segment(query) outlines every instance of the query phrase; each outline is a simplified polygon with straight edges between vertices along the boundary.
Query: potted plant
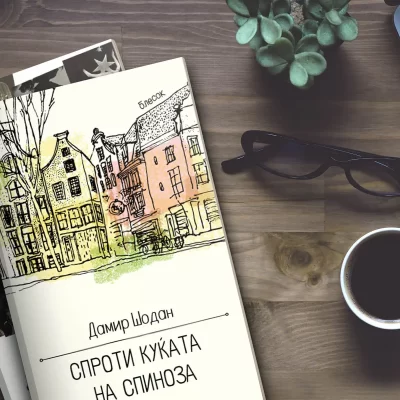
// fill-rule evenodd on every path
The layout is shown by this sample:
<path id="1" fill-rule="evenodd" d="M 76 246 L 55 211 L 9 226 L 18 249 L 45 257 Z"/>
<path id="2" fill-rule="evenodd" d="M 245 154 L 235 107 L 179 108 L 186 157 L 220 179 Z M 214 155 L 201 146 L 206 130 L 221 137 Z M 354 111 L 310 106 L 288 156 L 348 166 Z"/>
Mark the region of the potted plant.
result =
<path id="1" fill-rule="evenodd" d="M 358 25 L 356 20 L 348 14 L 349 0 L 226 0 L 229 7 L 235 13 L 234 20 L 238 28 L 236 39 L 238 43 L 243 45 L 248 44 L 256 53 L 257 61 L 273 75 L 285 76 L 296 87 L 306 89 L 313 85 L 315 77 L 321 75 L 327 67 L 324 51 L 340 46 L 343 42 L 355 40 L 358 35 Z"/>

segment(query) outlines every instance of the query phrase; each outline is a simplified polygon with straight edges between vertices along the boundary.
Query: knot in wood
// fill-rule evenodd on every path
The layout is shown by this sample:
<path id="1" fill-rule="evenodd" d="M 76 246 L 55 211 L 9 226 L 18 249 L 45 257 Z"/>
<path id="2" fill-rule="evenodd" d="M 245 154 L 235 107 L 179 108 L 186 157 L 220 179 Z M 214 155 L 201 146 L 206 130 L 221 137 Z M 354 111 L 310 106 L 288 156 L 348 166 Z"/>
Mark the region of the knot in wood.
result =
<path id="1" fill-rule="evenodd" d="M 295 248 L 296 249 L 293 249 L 291 254 L 290 257 L 290 261 L 293 266 L 304 267 L 308 265 L 312 262 L 312 257 L 310 253 L 304 250 Z"/>

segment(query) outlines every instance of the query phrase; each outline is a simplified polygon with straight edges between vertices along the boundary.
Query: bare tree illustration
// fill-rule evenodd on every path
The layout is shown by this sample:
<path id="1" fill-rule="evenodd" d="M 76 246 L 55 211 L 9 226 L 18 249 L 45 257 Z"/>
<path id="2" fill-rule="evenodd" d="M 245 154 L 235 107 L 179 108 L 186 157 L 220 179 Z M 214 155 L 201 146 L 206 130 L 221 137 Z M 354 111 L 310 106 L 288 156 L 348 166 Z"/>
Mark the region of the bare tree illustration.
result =
<path id="1" fill-rule="evenodd" d="M 45 223 L 45 217 L 39 204 L 37 198 L 39 183 L 42 178 L 40 166 L 41 150 L 41 145 L 45 127 L 51 110 L 55 103 L 54 93 L 55 89 L 51 91 L 43 92 L 39 92 L 39 99 L 31 94 L 21 97 L 15 98 L 7 102 L 3 102 L 7 118 L 6 122 L 0 122 L 1 131 L 7 133 L 5 143 L 9 151 L 13 156 L 13 163 L 4 166 L 4 172 L 10 175 L 14 175 L 16 179 L 28 195 L 35 209 L 40 224 L 55 264 L 58 271 L 61 272 L 61 266 L 55 254 L 51 239 Z"/>

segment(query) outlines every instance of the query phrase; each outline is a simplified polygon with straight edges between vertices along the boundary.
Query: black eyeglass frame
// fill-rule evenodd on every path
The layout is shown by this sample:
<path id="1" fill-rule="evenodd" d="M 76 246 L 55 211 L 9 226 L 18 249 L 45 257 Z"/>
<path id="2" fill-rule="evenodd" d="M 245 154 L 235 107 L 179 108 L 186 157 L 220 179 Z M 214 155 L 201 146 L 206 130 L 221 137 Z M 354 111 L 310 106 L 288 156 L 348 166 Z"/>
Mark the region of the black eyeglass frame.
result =
<path id="1" fill-rule="evenodd" d="M 266 171 L 278 176 L 290 179 L 299 180 L 308 180 L 316 178 L 322 175 L 331 167 L 335 166 L 343 169 L 350 184 L 361 192 L 378 197 L 400 197 L 400 192 L 376 192 L 369 190 L 358 184 L 351 174 L 351 167 L 360 165 L 373 163 L 384 169 L 388 173 L 400 184 L 400 158 L 381 156 L 379 155 L 346 148 L 320 144 L 301 140 L 288 136 L 265 131 L 255 130 L 251 130 L 243 133 L 241 140 L 242 147 L 245 154 L 225 161 L 221 163 L 223 171 L 227 173 L 234 173 L 253 166 L 258 166 Z M 313 151 L 320 156 L 323 155 L 327 158 L 316 170 L 309 174 L 297 176 L 287 174 L 268 167 L 260 163 L 268 158 L 268 153 L 272 150 L 291 142 L 304 147 L 309 151 Z M 261 143 L 273 145 L 267 148 L 258 150 L 253 150 L 254 143 Z"/>

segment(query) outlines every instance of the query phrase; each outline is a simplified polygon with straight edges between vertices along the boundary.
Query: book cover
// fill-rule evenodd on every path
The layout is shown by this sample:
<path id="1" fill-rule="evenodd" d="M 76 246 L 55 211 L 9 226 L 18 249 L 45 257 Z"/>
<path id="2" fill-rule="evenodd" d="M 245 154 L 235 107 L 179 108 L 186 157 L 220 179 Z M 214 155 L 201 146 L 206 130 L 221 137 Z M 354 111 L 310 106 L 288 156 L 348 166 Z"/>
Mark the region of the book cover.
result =
<path id="1" fill-rule="evenodd" d="M 6 77 L 0 78 L 0 99 L 26 94 L 57 87 L 81 80 L 103 76 L 110 73 L 118 72 L 125 69 L 121 60 L 117 46 L 114 40 L 110 39 L 91 46 L 63 56 L 15 73 Z M 15 339 L 11 318 L 2 283 L 0 285 L 0 379 L 0 391 L 2 390 L 6 400 L 21 400 L 29 395 L 26 390 L 26 379 L 22 367 L 21 357 Z M 14 87 L 14 83 L 23 78 L 29 80 Z M 14 82 L 9 89 L 5 83 L 9 81 Z"/>
<path id="2" fill-rule="evenodd" d="M 0 78 L 0 100 L 40 91 L 82 81 L 117 72 L 124 70 L 123 62 L 120 56 L 116 42 L 111 39 L 107 40 L 62 56 Z"/>
<path id="3" fill-rule="evenodd" d="M 2 394 L 5 400 L 30 400 L 30 397 L 20 356 L 15 335 L 7 337 L 0 337 L 0 399 Z"/>
<path id="4" fill-rule="evenodd" d="M 248 398 L 263 399 L 263 393 L 228 247 L 186 67 L 182 58 L 5 101 L 0 106 L 0 149 L 1 171 L 0 212 L 2 256 L 1 274 L 8 298 L 31 395 L 34 400 L 72 399 L 122 399 L 140 395 L 152 399 Z"/>

